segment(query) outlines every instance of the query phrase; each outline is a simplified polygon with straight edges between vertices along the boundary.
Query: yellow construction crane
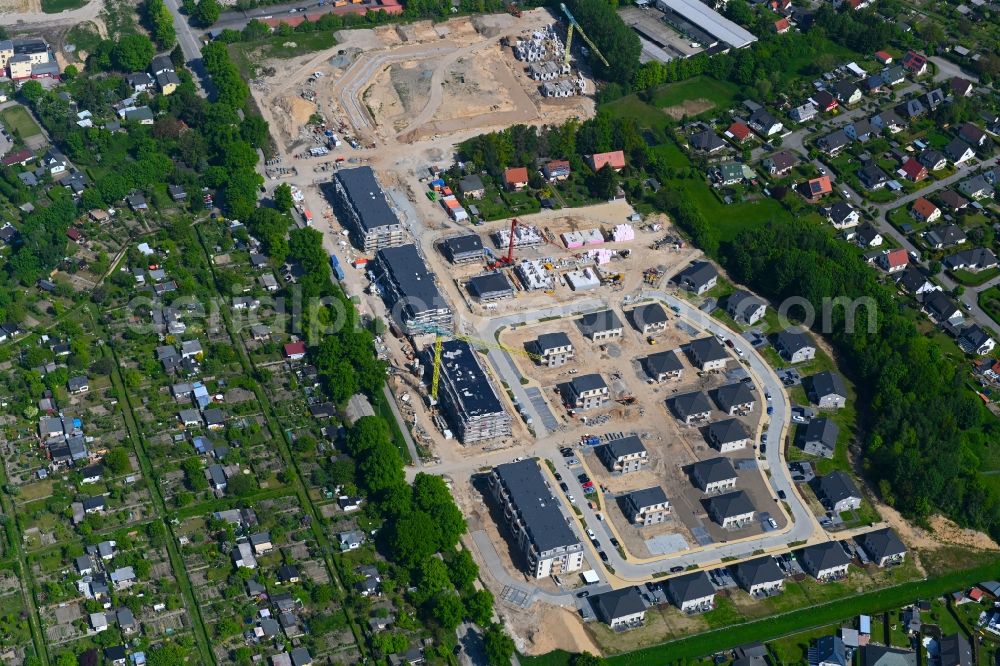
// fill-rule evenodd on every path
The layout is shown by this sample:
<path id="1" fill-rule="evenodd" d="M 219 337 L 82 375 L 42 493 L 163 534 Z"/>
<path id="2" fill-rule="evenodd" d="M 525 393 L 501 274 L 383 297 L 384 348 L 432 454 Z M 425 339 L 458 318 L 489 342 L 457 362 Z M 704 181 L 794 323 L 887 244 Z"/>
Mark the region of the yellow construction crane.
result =
<path id="1" fill-rule="evenodd" d="M 510 353 L 525 356 L 535 360 L 540 360 L 541 356 L 537 354 L 503 344 L 496 341 L 489 341 L 431 326 L 421 327 L 420 332 L 434 334 L 436 337 L 434 345 L 434 354 L 432 372 L 432 380 L 430 394 L 432 400 L 436 404 L 440 377 L 440 371 L 443 343 L 445 337 L 464 341 L 475 347 L 498 349 Z"/>
<path id="2" fill-rule="evenodd" d="M 573 15 L 564 3 L 560 3 L 560 8 L 567 18 L 569 25 L 567 35 L 565 50 L 564 62 L 567 66 L 569 63 L 573 36 L 575 31 L 579 32 L 581 36 L 592 51 L 606 67 L 611 67 L 607 60 L 590 38 L 586 34 Z"/>

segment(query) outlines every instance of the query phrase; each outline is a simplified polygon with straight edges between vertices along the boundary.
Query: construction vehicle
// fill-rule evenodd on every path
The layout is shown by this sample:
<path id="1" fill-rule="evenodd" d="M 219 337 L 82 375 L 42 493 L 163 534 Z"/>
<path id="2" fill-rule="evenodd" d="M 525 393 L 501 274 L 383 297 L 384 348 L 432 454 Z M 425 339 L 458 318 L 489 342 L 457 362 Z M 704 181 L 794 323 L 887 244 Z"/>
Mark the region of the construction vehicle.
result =
<path id="1" fill-rule="evenodd" d="M 521 18 L 522 14 L 521 10 L 517 7 L 516 3 L 511 3 L 507 4 L 507 9 L 508 13 L 509 13 L 517 18 Z"/>
<path id="2" fill-rule="evenodd" d="M 488 270 L 493 270 L 507 266 L 513 265 L 515 237 L 515 232 L 519 222 L 517 218 L 512 218 L 510 227 L 508 247 L 506 255 L 501 256 L 487 266 Z"/>
<path id="3" fill-rule="evenodd" d="M 592 52 L 606 67 L 610 67 L 609 63 L 603 54 L 586 34 L 578 23 L 573 15 L 564 3 L 560 3 L 560 7 L 569 22 L 565 49 L 564 64 L 569 65 L 572 42 L 574 31 L 579 32 L 581 36 Z"/>
<path id="4" fill-rule="evenodd" d="M 526 350 L 508 346 L 496 341 L 489 341 L 431 326 L 423 326 L 418 329 L 418 333 L 435 335 L 431 390 L 430 392 L 431 404 L 436 404 L 440 377 L 440 371 L 443 342 L 445 337 L 464 341 L 475 347 L 498 349 L 510 353 L 526 356 L 536 361 L 540 361 L 542 357 Z"/>

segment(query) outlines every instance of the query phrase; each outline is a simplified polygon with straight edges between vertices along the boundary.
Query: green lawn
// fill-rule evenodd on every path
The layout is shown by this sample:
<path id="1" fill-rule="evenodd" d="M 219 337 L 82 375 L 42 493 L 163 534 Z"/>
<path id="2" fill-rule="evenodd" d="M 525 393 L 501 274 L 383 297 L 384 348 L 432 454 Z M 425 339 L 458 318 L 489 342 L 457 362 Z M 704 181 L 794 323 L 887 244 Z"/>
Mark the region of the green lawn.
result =
<path id="1" fill-rule="evenodd" d="M 964 270 L 954 270 L 949 272 L 956 281 L 967 286 L 978 286 L 992 279 L 1000 274 L 1000 268 L 996 268 L 977 272 L 972 272 Z"/>
<path id="2" fill-rule="evenodd" d="M 41 134 L 41 129 L 24 107 L 16 105 L 0 111 L 0 120 L 8 130 L 10 132 L 22 140 Z"/>
<path id="3" fill-rule="evenodd" d="M 48 13 L 59 13 L 63 11 L 75 9 L 82 7 L 87 4 L 87 0 L 41 0 L 41 7 L 43 12 Z"/>
<path id="4" fill-rule="evenodd" d="M 332 31 L 317 31 L 313 32 L 294 33 L 287 36 L 275 35 L 262 40 L 239 44 L 239 48 L 251 62 L 272 58 L 279 59 L 291 58 L 308 53 L 328 49 L 334 46 L 336 42 Z M 294 44 L 294 46 L 286 46 L 286 44 Z"/>
<path id="5" fill-rule="evenodd" d="M 762 199 L 757 201 L 736 203 L 727 205 L 718 200 L 707 183 L 702 180 L 676 180 L 667 182 L 666 186 L 683 192 L 686 198 L 697 205 L 704 218 L 718 227 L 720 240 L 731 241 L 743 230 L 762 225 L 772 219 L 786 218 L 789 214 L 775 199 Z"/>
<path id="6" fill-rule="evenodd" d="M 602 106 L 602 110 L 621 117 L 633 119 L 641 130 L 647 128 L 661 132 L 665 132 L 670 124 L 670 118 L 659 109 L 643 101 L 633 94 Z"/>
<path id="7" fill-rule="evenodd" d="M 1000 321 L 1000 287 L 990 287 L 992 288 L 980 292 L 978 298 L 979 305 L 996 321 Z"/>
<path id="8" fill-rule="evenodd" d="M 699 76 L 688 80 L 664 85 L 653 90 L 651 99 L 654 106 L 661 109 L 681 104 L 686 100 L 705 99 L 711 102 L 718 108 L 729 108 L 740 95 L 740 88 L 735 84 L 704 76 Z"/>

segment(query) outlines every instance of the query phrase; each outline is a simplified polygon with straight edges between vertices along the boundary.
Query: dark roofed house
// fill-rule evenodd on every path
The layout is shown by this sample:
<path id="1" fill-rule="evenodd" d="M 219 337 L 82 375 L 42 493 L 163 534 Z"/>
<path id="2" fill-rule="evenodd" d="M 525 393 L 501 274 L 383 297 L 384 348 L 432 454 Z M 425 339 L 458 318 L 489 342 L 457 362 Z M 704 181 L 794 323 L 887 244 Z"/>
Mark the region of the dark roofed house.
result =
<path id="1" fill-rule="evenodd" d="M 484 255 L 484 251 L 481 237 L 477 234 L 464 234 L 466 235 L 455 236 L 442 240 L 439 245 L 442 251 L 452 264 L 461 264 L 481 261 Z"/>
<path id="2" fill-rule="evenodd" d="M 763 160 L 763 166 L 771 175 L 780 176 L 788 175 L 799 161 L 797 156 L 789 150 L 781 150 L 768 157 Z"/>
<path id="3" fill-rule="evenodd" d="M 836 541 L 827 541 L 806 547 L 800 551 L 799 557 L 805 570 L 818 580 L 827 580 L 846 576 L 851 559 L 846 553 L 840 543 Z"/>
<path id="4" fill-rule="evenodd" d="M 963 351 L 969 354 L 984 356 L 992 352 L 996 344 L 992 337 L 981 327 L 977 324 L 972 324 L 962 328 L 957 337 L 957 342 Z"/>
<path id="5" fill-rule="evenodd" d="M 716 591 L 707 574 L 703 571 L 681 575 L 667 580 L 665 584 L 665 593 L 669 600 L 683 612 L 690 613 L 704 612 L 714 608 L 714 599 Z"/>
<path id="6" fill-rule="evenodd" d="M 724 528 L 732 528 L 737 529 L 745 527 L 753 521 L 755 510 L 753 504 L 745 491 L 740 490 L 710 497 L 704 501 L 709 517 Z"/>
<path id="7" fill-rule="evenodd" d="M 811 377 L 808 389 L 808 394 L 811 401 L 822 408 L 842 408 L 846 405 L 847 393 L 846 387 L 841 376 L 830 371 L 823 371 Z"/>
<path id="8" fill-rule="evenodd" d="M 482 199 L 485 195 L 485 186 L 480 176 L 476 174 L 471 174 L 462 178 L 459 182 L 459 191 L 466 197 L 476 199 Z"/>
<path id="9" fill-rule="evenodd" d="M 997 267 L 998 261 L 994 253 L 989 248 L 975 248 L 962 251 L 946 257 L 943 260 L 944 265 L 951 270 L 963 270 L 973 272 L 978 272 L 992 269 Z"/>
<path id="10" fill-rule="evenodd" d="M 768 596 L 780 592 L 783 588 L 784 575 L 772 556 L 765 556 L 759 558 L 740 563 L 733 567 L 734 576 L 740 586 L 752 596 Z"/>
<path id="11" fill-rule="evenodd" d="M 914 651 L 887 647 L 879 645 L 869 644 L 861 648 L 860 662 L 860 666 L 917 666 L 917 657 Z"/>
<path id="12" fill-rule="evenodd" d="M 833 635 L 826 635 L 815 640 L 808 650 L 808 662 L 810 666 L 848 666 L 849 662 L 846 655 L 846 647 L 841 637 Z"/>
<path id="13" fill-rule="evenodd" d="M 725 453 L 745 448 L 750 443 L 750 433 L 740 420 L 733 418 L 711 423 L 706 430 L 706 436 L 709 443 L 721 453 Z"/>
<path id="14" fill-rule="evenodd" d="M 598 312 L 586 314 L 579 320 L 578 325 L 583 334 L 595 342 L 622 337 L 624 329 L 623 324 L 613 310 L 605 310 Z"/>
<path id="15" fill-rule="evenodd" d="M 490 302 L 507 298 L 513 297 L 514 289 L 506 275 L 501 270 L 471 277 L 468 282 L 468 290 L 471 295 L 481 302 Z"/>
<path id="16" fill-rule="evenodd" d="M 812 340 L 805 332 L 793 329 L 787 329 L 776 334 L 774 344 L 775 350 L 786 360 L 791 363 L 798 363 L 811 360 L 815 357 L 816 349 Z"/>
<path id="17" fill-rule="evenodd" d="M 707 129 L 689 136 L 689 142 L 692 148 L 695 150 L 711 154 L 726 148 L 727 144 L 713 129 Z"/>
<path id="18" fill-rule="evenodd" d="M 726 311 L 734 320 L 751 326 L 764 317 L 766 313 L 766 303 L 749 292 L 742 290 L 737 290 L 730 295 L 727 300 Z"/>
<path id="19" fill-rule="evenodd" d="M 895 532 L 890 527 L 865 533 L 856 539 L 858 543 L 871 560 L 881 567 L 902 562 L 906 553 L 906 548 Z"/>
<path id="20" fill-rule="evenodd" d="M 838 129 L 833 132 L 821 138 L 817 142 L 817 146 L 827 154 L 831 156 L 835 156 L 850 144 L 850 139 L 843 129 Z"/>
<path id="21" fill-rule="evenodd" d="M 668 498 L 660 486 L 654 486 L 647 488 L 631 491 L 619 500 L 623 503 L 623 511 L 632 523 L 641 526 L 646 526 L 661 523 L 665 520 L 670 510 Z"/>
<path id="22" fill-rule="evenodd" d="M 714 390 L 712 394 L 715 401 L 719 408 L 731 416 L 738 414 L 748 413 L 753 410 L 756 402 L 755 396 L 746 383 L 742 382 L 737 382 L 723 385 Z"/>
<path id="23" fill-rule="evenodd" d="M 950 298 L 940 291 L 934 291 L 925 295 L 923 302 L 924 310 L 940 325 L 950 324 L 954 325 L 963 321 L 963 316 L 959 308 Z"/>
<path id="24" fill-rule="evenodd" d="M 691 477 L 697 487 L 707 493 L 717 493 L 732 489 L 736 486 L 737 474 L 729 458 L 717 457 L 694 463 L 691 467 Z"/>
<path id="25" fill-rule="evenodd" d="M 951 224 L 942 224 L 929 229 L 924 236 L 925 242 L 933 249 L 942 249 L 952 247 L 966 242 L 967 238 L 963 229 L 957 225 Z"/>
<path id="26" fill-rule="evenodd" d="M 975 157 L 975 150 L 961 138 L 955 138 L 946 145 L 944 149 L 945 155 L 956 165 L 962 164 L 967 161 Z"/>
<path id="27" fill-rule="evenodd" d="M 704 261 L 696 261 L 689 265 L 675 276 L 673 281 L 682 288 L 700 295 L 716 286 L 718 277 L 718 273 L 714 266 L 708 262 Z"/>
<path id="28" fill-rule="evenodd" d="M 962 632 L 942 636 L 939 642 L 939 650 L 940 666 L 973 666 L 974 662 L 971 645 Z"/>
<path id="29" fill-rule="evenodd" d="M 693 340 L 686 346 L 685 350 L 692 364 L 699 370 L 705 372 L 724 369 L 729 358 L 726 348 L 713 336 Z"/>
<path id="30" fill-rule="evenodd" d="M 646 606 L 639 591 L 635 586 L 631 586 L 597 595 L 591 598 L 591 604 L 598 617 L 613 629 L 622 630 L 634 628 L 642 625 L 645 616 Z"/>
<path id="31" fill-rule="evenodd" d="M 812 419 L 806 426 L 800 426 L 798 435 L 799 445 L 805 453 L 826 458 L 833 457 L 839 433 L 839 428 L 830 418 Z"/>
<path id="32" fill-rule="evenodd" d="M 678 379 L 682 376 L 683 370 L 683 365 L 676 351 L 670 350 L 649 355 L 643 359 L 642 364 L 648 376 L 656 381 L 661 382 L 667 379 Z"/>
<path id="33" fill-rule="evenodd" d="M 814 478 L 813 485 L 817 497 L 828 511 L 838 514 L 859 508 L 861 503 L 861 496 L 855 485 L 849 476 L 841 470 L 837 470 L 827 475 Z"/>
<path id="34" fill-rule="evenodd" d="M 661 304 L 657 302 L 641 305 L 635 308 L 629 313 L 634 327 L 644 335 L 665 330 L 667 326 L 668 318 L 666 311 Z"/>
<path id="35" fill-rule="evenodd" d="M 632 435 L 619 439 L 615 439 L 597 447 L 595 452 L 609 470 L 614 473 L 629 473 L 638 471 L 647 460 L 648 453 L 638 436 Z"/>
<path id="36" fill-rule="evenodd" d="M 952 210 L 956 211 L 965 208 L 968 204 L 968 200 L 967 200 L 956 192 L 949 189 L 945 189 L 937 192 L 937 197 L 941 204 Z"/>
<path id="37" fill-rule="evenodd" d="M 574 349 L 571 341 L 567 334 L 561 331 L 540 334 L 534 343 L 535 353 L 540 357 L 539 362 L 548 367 L 557 367 L 563 365 L 574 356 Z"/>
<path id="38" fill-rule="evenodd" d="M 669 400 L 670 406 L 677 418 L 688 424 L 698 421 L 706 420 L 710 417 L 711 411 L 711 406 L 707 397 L 703 392 L 697 391 L 674 396 Z"/>
<path id="39" fill-rule="evenodd" d="M 883 188 L 889 180 L 888 175 L 878 165 L 873 162 L 868 162 L 857 171 L 857 175 L 862 184 L 867 188 L 871 190 L 877 190 Z"/>
<path id="40" fill-rule="evenodd" d="M 980 147 L 984 146 L 988 139 L 986 132 L 971 122 L 966 122 L 959 128 L 959 137 L 964 141 L 974 147 Z"/>
<path id="41" fill-rule="evenodd" d="M 601 375 L 597 373 L 575 376 L 566 386 L 568 390 L 568 394 L 565 398 L 567 405 L 578 410 L 587 410 L 603 406 L 609 399 L 609 387 Z"/>

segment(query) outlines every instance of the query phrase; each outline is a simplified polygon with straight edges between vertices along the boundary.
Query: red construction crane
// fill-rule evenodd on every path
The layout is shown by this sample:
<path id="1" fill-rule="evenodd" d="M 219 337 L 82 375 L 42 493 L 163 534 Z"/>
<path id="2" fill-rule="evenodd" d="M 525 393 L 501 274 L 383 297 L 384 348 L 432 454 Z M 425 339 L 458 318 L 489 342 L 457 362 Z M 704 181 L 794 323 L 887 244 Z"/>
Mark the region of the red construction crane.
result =
<path id="1" fill-rule="evenodd" d="M 514 255 L 515 231 L 519 223 L 517 218 L 512 218 L 511 222 L 508 247 L 506 255 L 500 257 L 495 261 L 488 265 L 488 269 L 493 270 L 506 266 L 509 266 L 513 264 Z"/>

